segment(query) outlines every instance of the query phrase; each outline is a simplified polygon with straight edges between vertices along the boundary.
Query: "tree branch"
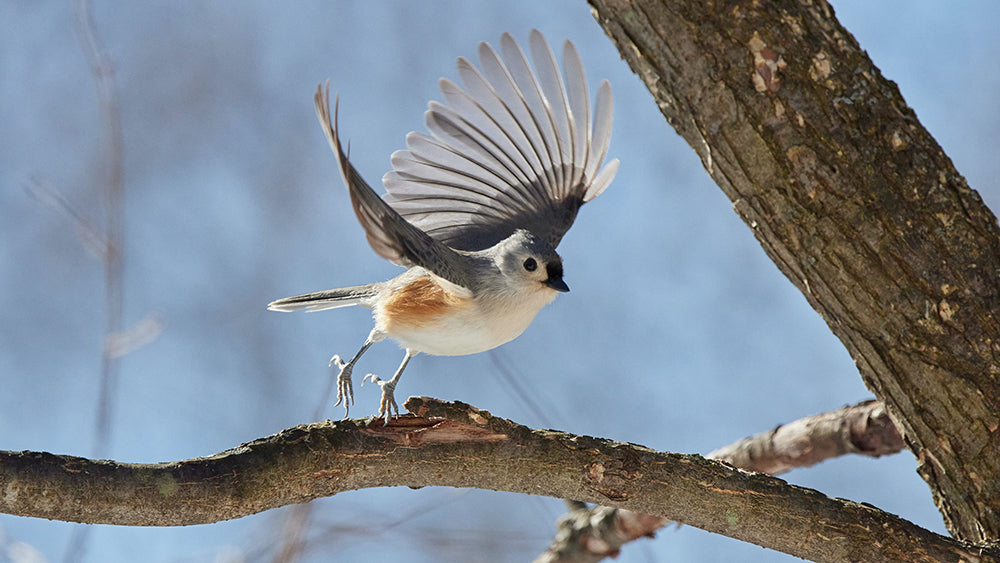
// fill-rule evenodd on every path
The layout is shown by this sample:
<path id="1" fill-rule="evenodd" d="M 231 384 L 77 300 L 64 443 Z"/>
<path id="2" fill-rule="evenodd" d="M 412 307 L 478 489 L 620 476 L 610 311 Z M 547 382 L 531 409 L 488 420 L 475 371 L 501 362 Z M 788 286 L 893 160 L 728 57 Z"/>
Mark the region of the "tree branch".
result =
<path id="1" fill-rule="evenodd" d="M 652 537 L 657 531 L 673 522 L 669 519 L 612 507 L 596 505 L 592 507 L 583 502 L 571 502 L 572 508 L 558 520 L 556 536 L 546 550 L 535 559 L 533 563 L 597 563 L 608 557 L 617 557 L 621 548 L 626 544 L 644 537 Z"/>
<path id="2" fill-rule="evenodd" d="M 799 419 L 710 452 L 706 457 L 723 461 L 745 470 L 777 475 L 795 468 L 811 466 L 831 458 L 849 454 L 857 454 L 875 457 L 896 453 L 905 447 L 904 441 L 880 402 L 867 401 L 856 405 L 844 407 L 835 411 Z"/>
<path id="3" fill-rule="evenodd" d="M 740 469 L 776 475 L 798 467 L 807 467 L 840 455 L 855 454 L 875 457 L 897 453 L 905 447 L 902 439 L 880 402 L 865 401 L 838 410 L 802 418 L 720 448 L 707 454 L 705 458 L 720 460 Z M 643 537 L 652 537 L 655 532 L 671 523 L 669 519 L 601 506 L 590 507 L 577 502 L 558 522 L 556 536 L 543 554 L 536 559 L 536 563 L 595 563 L 615 554 L 627 543 Z"/>
<path id="4" fill-rule="evenodd" d="M 949 530 L 958 537 L 979 542 L 1000 541 L 1000 285 L 1000 231 L 996 219 L 906 105 L 895 84 L 884 78 L 824 0 L 763 2 L 663 0 L 590 0 L 597 18 L 633 70 L 646 84 L 667 120 L 692 147 L 770 257 L 824 319 L 852 355 L 867 386 L 884 402 L 918 459 L 920 474 L 929 484 Z"/>
<path id="5" fill-rule="evenodd" d="M 581 500 L 659 516 L 816 561 L 851 561 L 890 558 L 905 561 L 1000 561 L 1000 551 L 972 547 L 926 530 L 870 506 L 837 499 L 760 474 L 748 474 L 700 456 L 660 453 L 635 445 L 552 431 L 533 430 L 460 403 L 446 403 L 424 398 L 412 398 L 404 405 L 419 416 L 399 417 L 388 426 L 356 420 L 298 426 L 212 456 L 172 463 L 131 464 L 33 452 L 0 452 L 0 512 L 78 522 L 148 526 L 187 525 L 220 521 L 350 490 L 391 485 L 473 487 Z"/>

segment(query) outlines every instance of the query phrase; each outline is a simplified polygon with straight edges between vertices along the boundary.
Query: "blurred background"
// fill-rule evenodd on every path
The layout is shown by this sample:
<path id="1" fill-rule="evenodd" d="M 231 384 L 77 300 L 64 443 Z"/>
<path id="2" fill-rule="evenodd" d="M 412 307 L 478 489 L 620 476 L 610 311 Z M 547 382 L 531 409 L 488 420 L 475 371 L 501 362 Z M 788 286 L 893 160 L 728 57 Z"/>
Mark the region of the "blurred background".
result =
<path id="1" fill-rule="evenodd" d="M 412 362 L 396 393 L 464 401 L 527 425 L 634 442 L 660 450 L 702 453 L 779 424 L 871 397 L 843 347 L 761 250 L 691 151 L 662 119 L 650 95 L 619 56 L 582 1 L 520 2 L 296 2 L 132 3 L 92 2 L 93 29 L 111 68 L 122 134 L 123 195 L 107 205 L 109 128 L 74 3 L 0 0 L 0 448 L 105 457 L 128 462 L 170 461 L 212 454 L 300 423 L 344 416 L 321 396 L 331 376 L 330 355 L 353 355 L 371 328 L 368 311 L 359 308 L 308 315 L 266 312 L 267 302 L 290 294 L 386 279 L 400 271 L 368 248 L 314 115 L 312 93 L 327 77 L 341 97 L 340 122 L 355 165 L 375 186 L 409 130 L 423 130 L 423 113 L 441 75 L 456 79 L 455 57 L 475 57 L 476 45 L 510 31 L 522 43 L 535 26 L 555 45 L 571 38 L 580 50 L 593 91 L 602 77 L 612 81 L 617 117 L 610 156 L 622 159 L 614 185 L 584 209 L 560 248 L 571 291 L 546 308 L 520 338 L 492 353 L 453 358 L 420 356 Z M 354 492 L 316 501 L 307 515 L 287 508 L 214 525 L 154 529 L 88 526 L 0 515 L 0 561 L 252 561 L 291 560 L 525 561 L 544 550 L 564 509 L 560 500 L 474 490 L 389 488 Z M 998 39 L 999 4 L 983 0 L 954 7 L 925 1 L 835 2 L 837 14 L 990 206 L 998 205 Z M 785 475 L 786 480 L 841 497 L 867 502 L 939 532 L 945 532 L 911 454 L 879 459 L 843 458 Z M 683 526 L 627 546 L 618 561 L 785 561 L 791 557 Z M 109 303 L 101 246 L 109 216 L 122 219 L 121 282 Z M 356 371 L 391 374 L 403 353 L 389 341 L 371 349 Z M 102 362 L 106 330 L 116 328 L 115 293 L 121 296 L 121 337 L 113 339 L 117 361 Z M 356 417 L 376 412 L 378 389 L 356 386 Z M 102 374 L 109 374 L 103 439 L 98 433 Z"/>

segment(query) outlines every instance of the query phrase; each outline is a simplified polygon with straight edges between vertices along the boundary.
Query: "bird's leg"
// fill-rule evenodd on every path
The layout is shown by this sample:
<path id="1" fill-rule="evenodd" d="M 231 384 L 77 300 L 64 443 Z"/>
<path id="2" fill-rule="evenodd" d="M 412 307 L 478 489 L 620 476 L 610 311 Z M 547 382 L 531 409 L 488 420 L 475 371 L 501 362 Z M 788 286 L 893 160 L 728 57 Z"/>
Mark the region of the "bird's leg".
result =
<path id="1" fill-rule="evenodd" d="M 353 395 L 352 372 L 355 364 L 369 347 L 380 339 L 376 330 L 373 330 L 369 335 L 361 348 L 350 361 L 345 364 L 342 360 L 339 355 L 334 355 L 330 362 L 330 366 L 336 365 L 340 370 L 337 379 L 337 400 L 334 406 L 344 405 L 345 409 L 345 420 L 348 416 L 349 408 L 353 401 Z"/>
<path id="2" fill-rule="evenodd" d="M 387 425 L 393 413 L 398 414 L 398 406 L 394 398 L 394 390 L 402 374 L 410 359 L 418 353 L 406 348 L 406 353 L 402 362 L 391 379 L 387 381 L 383 380 L 376 375 L 370 373 L 365 376 L 362 381 L 362 386 L 367 379 L 379 385 L 382 391 L 381 396 L 379 412 L 379 416 L 384 417 L 386 426 Z"/>

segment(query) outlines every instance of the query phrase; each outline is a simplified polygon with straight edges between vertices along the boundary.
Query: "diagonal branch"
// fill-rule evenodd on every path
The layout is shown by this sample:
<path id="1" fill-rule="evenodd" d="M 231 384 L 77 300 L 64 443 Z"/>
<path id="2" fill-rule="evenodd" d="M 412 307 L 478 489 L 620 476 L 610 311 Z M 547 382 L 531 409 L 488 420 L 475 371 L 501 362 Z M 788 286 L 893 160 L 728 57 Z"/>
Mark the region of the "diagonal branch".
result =
<path id="1" fill-rule="evenodd" d="M 802 293 L 852 355 L 864 381 L 900 427 L 951 533 L 977 543 L 1000 541 L 1000 316 L 1000 225 L 906 103 L 895 84 L 883 77 L 825 0 L 775 0 L 771 2 L 663 0 L 590 0 L 597 19 L 636 74 L 645 82 L 666 119 L 700 156 L 704 165 L 777 266 Z"/>
<path id="2" fill-rule="evenodd" d="M 818 415 L 803 418 L 712 451 L 705 457 L 722 461 L 745 470 L 777 475 L 795 468 L 811 466 L 831 458 L 849 454 L 856 454 L 875 457 L 897 453 L 905 447 L 903 440 L 882 404 L 874 401 L 866 401 L 861 403 Z"/>
<path id="3" fill-rule="evenodd" d="M 1000 561 L 998 550 L 974 548 L 926 530 L 874 507 L 837 499 L 760 474 L 749 474 L 701 456 L 661 453 L 635 445 L 552 431 L 533 430 L 460 403 L 446 403 L 424 398 L 410 398 L 405 407 L 418 414 L 394 420 L 389 426 L 361 421 L 324 422 L 296 427 L 212 456 L 172 463 L 131 464 L 33 452 L 0 452 L 0 510 L 12 514 L 80 522 L 149 526 L 185 525 L 220 521 L 349 490 L 394 485 L 471 487 L 576 499 L 652 514 L 817 561 L 851 561 L 890 558 L 905 561 Z"/>
<path id="4" fill-rule="evenodd" d="M 858 404 L 813 416 L 802 418 L 725 446 L 707 454 L 705 458 L 720 460 L 740 469 L 776 475 L 798 467 L 807 467 L 840 455 L 855 454 L 876 457 L 897 453 L 905 447 L 902 438 L 880 402 L 865 401 Z M 609 556 L 615 556 L 626 543 L 645 537 L 651 537 L 660 529 L 672 523 L 670 519 L 602 506 L 589 507 L 582 503 L 574 503 L 570 511 L 559 520 L 556 536 L 543 554 L 536 559 L 534 563 L 595 563 Z"/>

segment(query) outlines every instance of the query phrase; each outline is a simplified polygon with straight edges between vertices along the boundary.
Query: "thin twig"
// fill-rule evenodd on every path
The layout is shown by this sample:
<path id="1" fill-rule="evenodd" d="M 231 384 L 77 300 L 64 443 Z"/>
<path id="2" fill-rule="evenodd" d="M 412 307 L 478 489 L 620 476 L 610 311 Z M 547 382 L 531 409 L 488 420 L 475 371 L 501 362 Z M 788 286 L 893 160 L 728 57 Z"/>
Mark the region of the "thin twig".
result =
<path id="1" fill-rule="evenodd" d="M 77 0 L 75 7 L 75 26 L 83 51 L 94 77 L 98 93 L 98 99 L 107 128 L 102 154 L 106 177 L 104 181 L 105 231 L 102 239 L 104 243 L 102 257 L 105 268 L 105 342 L 113 335 L 122 333 L 123 314 L 124 183 L 123 178 L 123 139 L 119 104 L 115 88 L 112 65 L 97 36 L 88 0 Z M 102 348 L 97 411 L 93 451 L 97 457 L 107 457 L 109 446 L 119 368 L 118 356 L 111 354 L 107 344 Z M 74 531 L 64 557 L 65 562 L 82 560 L 89 533 L 89 527 L 79 527 Z"/>

